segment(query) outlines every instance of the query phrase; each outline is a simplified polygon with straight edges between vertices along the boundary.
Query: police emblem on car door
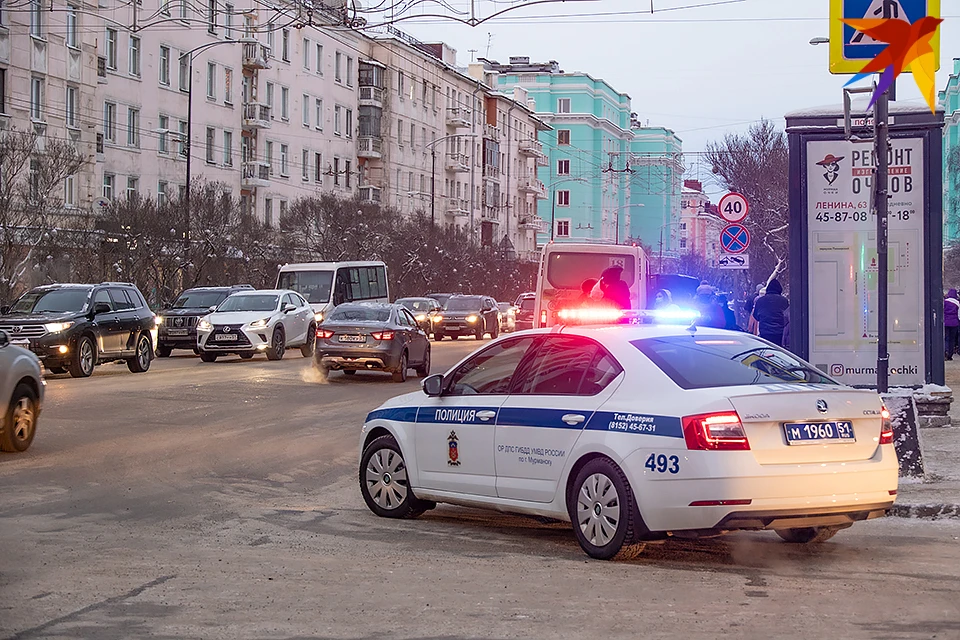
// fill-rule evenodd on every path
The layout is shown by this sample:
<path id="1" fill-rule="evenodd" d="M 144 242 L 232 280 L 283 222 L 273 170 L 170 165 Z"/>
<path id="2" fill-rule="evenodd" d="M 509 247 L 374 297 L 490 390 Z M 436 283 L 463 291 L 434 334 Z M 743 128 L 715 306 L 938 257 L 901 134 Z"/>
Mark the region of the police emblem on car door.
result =
<path id="1" fill-rule="evenodd" d="M 459 466 L 460 464 L 459 460 L 458 437 L 455 431 L 451 430 L 451 431 L 448 437 L 448 466 Z"/>

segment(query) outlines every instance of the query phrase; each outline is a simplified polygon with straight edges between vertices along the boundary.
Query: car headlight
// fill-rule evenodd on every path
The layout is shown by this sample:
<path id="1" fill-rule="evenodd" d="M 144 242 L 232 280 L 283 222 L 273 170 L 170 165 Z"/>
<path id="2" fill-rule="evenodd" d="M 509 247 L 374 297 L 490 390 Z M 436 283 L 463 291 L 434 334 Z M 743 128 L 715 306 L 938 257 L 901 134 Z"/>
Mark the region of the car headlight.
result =
<path id="1" fill-rule="evenodd" d="M 316 312 L 314 315 L 315 322 L 319 323 L 323 322 L 324 318 L 324 314 L 321 312 Z"/>
<path id="2" fill-rule="evenodd" d="M 203 318 L 199 320 L 197 325 L 198 329 L 205 330 L 210 330 L 213 326 L 211 322 Z"/>
<path id="3" fill-rule="evenodd" d="M 475 315 L 471 315 L 466 317 L 466 321 L 469 323 L 475 323 L 478 319 L 479 318 Z"/>
<path id="4" fill-rule="evenodd" d="M 48 323 L 44 325 L 46 330 L 51 333 L 58 333 L 64 331 L 72 326 L 74 323 L 72 320 L 67 322 Z"/>
<path id="5" fill-rule="evenodd" d="M 159 326 L 159 325 L 163 324 L 164 320 L 165 319 L 161 316 L 158 315 L 154 317 L 155 323 L 155 325 Z"/>
<path id="6" fill-rule="evenodd" d="M 435 315 L 432 319 L 433 322 L 435 323 L 440 322 L 443 320 L 443 316 L 441 315 Z"/>
<path id="7" fill-rule="evenodd" d="M 268 317 L 249 323 L 249 326 L 253 328 L 261 328 L 266 327 L 270 320 L 270 318 Z"/>
<path id="8" fill-rule="evenodd" d="M 427 316 L 424 314 L 419 314 L 421 315 L 417 315 L 415 318 L 418 322 L 422 322 L 425 321 Z"/>

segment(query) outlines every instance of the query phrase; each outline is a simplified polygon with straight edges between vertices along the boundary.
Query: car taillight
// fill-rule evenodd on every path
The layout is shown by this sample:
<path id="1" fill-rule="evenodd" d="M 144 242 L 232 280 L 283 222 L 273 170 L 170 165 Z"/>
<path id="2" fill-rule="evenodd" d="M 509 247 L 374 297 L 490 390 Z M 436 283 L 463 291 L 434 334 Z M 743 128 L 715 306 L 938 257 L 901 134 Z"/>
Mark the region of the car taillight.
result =
<path id="1" fill-rule="evenodd" d="M 387 341 L 394 339 L 394 331 L 385 331 L 383 332 L 374 332 L 370 335 L 376 340 L 380 340 Z"/>
<path id="2" fill-rule="evenodd" d="M 884 406 L 881 411 L 881 429 L 879 441 L 879 444 L 893 444 L 893 429 L 889 411 Z"/>
<path id="3" fill-rule="evenodd" d="M 319 327 L 316 331 L 316 337 L 319 339 L 329 339 L 335 335 L 335 331 L 323 329 Z"/>
<path id="4" fill-rule="evenodd" d="M 738 414 L 734 412 L 722 412 L 683 417 L 683 431 L 688 450 L 749 450 L 750 446 Z"/>
<path id="5" fill-rule="evenodd" d="M 547 326 L 548 314 L 549 313 L 545 310 L 544 309 L 541 313 L 540 322 L 540 327 L 542 328 Z"/>

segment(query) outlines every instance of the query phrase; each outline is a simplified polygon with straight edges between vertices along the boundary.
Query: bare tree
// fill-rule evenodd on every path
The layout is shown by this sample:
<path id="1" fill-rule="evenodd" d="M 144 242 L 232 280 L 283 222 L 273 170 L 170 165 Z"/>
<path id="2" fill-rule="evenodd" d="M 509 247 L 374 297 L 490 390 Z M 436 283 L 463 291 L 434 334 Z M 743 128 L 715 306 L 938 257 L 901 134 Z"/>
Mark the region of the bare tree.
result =
<path id="1" fill-rule="evenodd" d="M 722 142 L 708 144 L 707 157 L 723 188 L 743 194 L 750 203 L 750 214 L 744 223 L 750 231 L 753 239 L 750 250 L 752 275 L 755 282 L 766 281 L 786 271 L 788 264 L 788 217 L 789 213 L 788 190 L 788 177 L 789 155 L 786 137 L 772 122 L 764 120 L 750 127 L 746 134 L 727 134 Z"/>

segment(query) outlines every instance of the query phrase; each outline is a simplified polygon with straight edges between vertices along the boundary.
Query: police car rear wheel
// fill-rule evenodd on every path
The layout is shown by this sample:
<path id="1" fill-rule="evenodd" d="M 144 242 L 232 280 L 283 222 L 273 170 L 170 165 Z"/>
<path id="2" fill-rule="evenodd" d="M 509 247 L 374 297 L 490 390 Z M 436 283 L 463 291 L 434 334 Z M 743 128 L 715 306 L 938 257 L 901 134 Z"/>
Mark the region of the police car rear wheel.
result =
<path id="1" fill-rule="evenodd" d="M 395 518 L 415 518 L 434 505 L 429 502 L 420 500 L 413 493 L 408 484 L 407 468 L 398 444 L 391 435 L 383 435 L 371 441 L 364 450 L 361 460 L 359 477 L 363 499 L 371 511 L 380 517 Z"/>
<path id="2" fill-rule="evenodd" d="M 573 491 L 568 500 L 568 510 L 578 542 L 585 553 L 596 559 L 607 560 L 625 560 L 634 558 L 643 551 L 644 544 L 637 540 L 638 516 L 633 495 L 626 478 L 621 469 L 607 458 L 598 458 L 588 462 L 579 472 L 573 485 Z"/>
<path id="3" fill-rule="evenodd" d="M 805 528 L 780 529 L 776 530 L 777 535 L 786 542 L 798 544 L 816 544 L 824 542 L 830 539 L 844 527 L 809 527 Z"/>

